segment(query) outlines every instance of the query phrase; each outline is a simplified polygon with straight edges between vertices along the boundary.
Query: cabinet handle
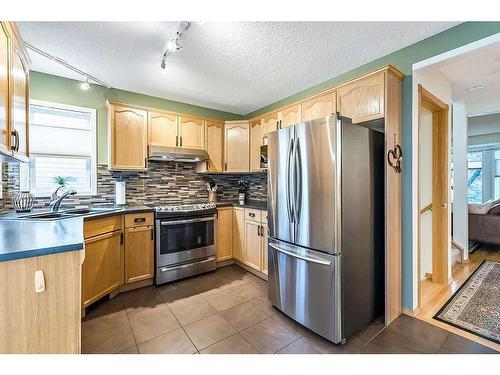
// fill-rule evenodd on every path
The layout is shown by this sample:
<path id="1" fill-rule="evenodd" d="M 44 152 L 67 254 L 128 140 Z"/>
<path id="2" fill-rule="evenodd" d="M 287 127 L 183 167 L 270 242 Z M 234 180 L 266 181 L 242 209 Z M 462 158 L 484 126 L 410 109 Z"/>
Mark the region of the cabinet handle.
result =
<path id="1" fill-rule="evenodd" d="M 250 218 L 251 217 L 255 217 L 255 214 L 253 213 L 249 213 Z"/>
<path id="2" fill-rule="evenodd" d="M 276 126 L 277 131 L 279 128 L 279 122 L 277 119 Z"/>
<path id="3" fill-rule="evenodd" d="M 19 134 L 17 130 L 15 129 L 11 131 L 11 136 L 14 137 L 14 143 L 11 147 L 12 150 L 14 151 L 18 151 L 19 149 Z"/>
<path id="4" fill-rule="evenodd" d="M 141 217 L 139 218 L 135 218 L 134 221 L 135 223 L 139 223 L 147 221 L 146 220 L 146 218 L 145 217 Z"/>
<path id="5" fill-rule="evenodd" d="M 258 229 L 258 236 L 261 236 L 261 227 L 259 224 Z"/>
<path id="6" fill-rule="evenodd" d="M 155 229 L 151 228 L 151 240 L 154 240 L 154 230 Z"/>
<path id="7" fill-rule="evenodd" d="M 179 142 L 178 138 L 180 137 L 176 136 L 176 148 L 178 146 Z"/>
<path id="8" fill-rule="evenodd" d="M 123 233 L 124 232 L 120 233 L 120 243 L 122 246 L 124 241 L 124 237 Z"/>
<path id="9" fill-rule="evenodd" d="M 227 162 L 225 162 L 225 171 L 227 171 Z"/>
<path id="10" fill-rule="evenodd" d="M 183 142 L 183 138 L 181 135 L 180 137 L 180 147 L 182 147 Z"/>

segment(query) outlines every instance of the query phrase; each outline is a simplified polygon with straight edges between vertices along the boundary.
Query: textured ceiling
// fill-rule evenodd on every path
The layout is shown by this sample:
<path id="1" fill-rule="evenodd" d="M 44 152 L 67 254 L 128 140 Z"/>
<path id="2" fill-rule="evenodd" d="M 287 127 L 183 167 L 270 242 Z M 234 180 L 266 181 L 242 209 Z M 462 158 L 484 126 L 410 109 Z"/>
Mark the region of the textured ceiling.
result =
<path id="1" fill-rule="evenodd" d="M 129 22 L 19 22 L 18 26 L 22 37 L 25 41 L 76 66 L 117 88 L 240 114 L 245 114 L 277 101 L 295 93 L 454 26 L 456 22 L 210 22 L 200 24 L 194 22 L 182 37 L 183 48 L 170 56 L 165 74 L 160 69 L 160 58 L 165 49 L 166 43 L 174 34 L 178 26 L 177 22 L 156 23 L 152 22 L 133 23 Z M 63 67 L 30 51 L 33 70 L 77 79 L 81 78 Z"/>

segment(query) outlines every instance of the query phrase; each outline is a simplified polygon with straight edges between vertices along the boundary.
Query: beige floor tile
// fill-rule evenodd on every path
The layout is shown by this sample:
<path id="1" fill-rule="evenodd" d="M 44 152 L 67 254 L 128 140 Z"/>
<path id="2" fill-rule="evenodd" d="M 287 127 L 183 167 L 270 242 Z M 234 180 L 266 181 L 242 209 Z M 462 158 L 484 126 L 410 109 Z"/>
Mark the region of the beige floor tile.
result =
<path id="1" fill-rule="evenodd" d="M 197 293 L 188 282 L 184 280 L 180 282 L 168 284 L 160 288 L 159 293 L 163 300 L 168 304 L 178 302 L 183 300 L 188 299 L 198 294 Z"/>
<path id="2" fill-rule="evenodd" d="M 272 319 L 279 323 L 299 337 L 303 336 L 309 332 L 310 332 L 307 328 L 298 323 L 283 313 L 279 311 L 275 314 L 274 314 Z"/>
<path id="3" fill-rule="evenodd" d="M 125 297 L 124 302 L 124 306 L 128 315 L 130 316 L 134 314 L 154 309 L 156 307 L 164 304 L 164 301 L 158 293 L 149 292 L 144 294 L 138 294 L 133 297 Z"/>
<path id="4" fill-rule="evenodd" d="M 321 353 L 317 350 L 311 345 L 302 339 L 300 338 L 295 341 L 279 351 L 277 354 L 319 354 Z"/>
<path id="5" fill-rule="evenodd" d="M 208 347 L 200 352 L 202 354 L 258 354 L 257 350 L 250 345 L 241 335 L 236 334 Z"/>
<path id="6" fill-rule="evenodd" d="M 109 297 L 104 297 L 100 300 L 94 303 L 86 309 L 86 315 L 83 319 L 83 321 L 93 319 L 100 316 L 107 315 L 124 310 L 123 297 L 122 295 L 118 295 L 111 299 L 107 298 Z"/>
<path id="7" fill-rule="evenodd" d="M 198 352 L 182 328 L 180 328 L 152 339 L 138 344 L 139 352 L 142 354 L 192 354 Z"/>
<path id="8" fill-rule="evenodd" d="M 236 332 L 220 315 L 216 314 L 203 319 L 188 325 L 184 326 L 185 331 L 198 350 L 203 349 L 236 333 Z"/>
<path id="9" fill-rule="evenodd" d="M 116 353 L 119 354 L 139 354 L 138 348 L 135 344 L 118 352 Z"/>
<path id="10" fill-rule="evenodd" d="M 256 307 L 250 302 L 246 302 L 223 311 L 219 313 L 230 325 L 238 331 L 245 329 L 269 317 L 269 315 Z"/>
<path id="11" fill-rule="evenodd" d="M 169 304 L 168 306 L 179 322 L 182 326 L 189 324 L 207 317 L 216 313 L 216 310 L 202 298 L 198 296 L 194 296 L 194 297 Z"/>
<path id="12" fill-rule="evenodd" d="M 129 323 L 125 311 L 122 310 L 117 312 L 106 314 L 100 315 L 96 317 L 92 318 L 87 317 L 82 322 L 81 326 L 82 338 L 93 335 L 102 331 L 113 329 L 117 329 L 125 327 L 129 327 Z"/>
<path id="13" fill-rule="evenodd" d="M 245 302 L 246 300 L 242 297 L 234 292 L 230 290 L 227 290 L 206 296 L 204 296 L 204 299 L 218 311 L 222 311 L 237 305 Z"/>
<path id="14" fill-rule="evenodd" d="M 279 313 L 279 310 L 272 305 L 269 301 L 267 295 L 262 295 L 257 297 L 250 300 L 251 303 L 258 308 L 263 311 L 270 315 L 273 315 Z"/>
<path id="15" fill-rule="evenodd" d="M 224 283 L 212 274 L 206 274 L 189 279 L 190 284 L 193 289 L 198 293 L 203 293 L 210 292 L 211 290 L 224 287 Z"/>
<path id="16" fill-rule="evenodd" d="M 360 353 L 363 344 L 358 338 L 354 337 L 349 338 L 346 344 L 335 344 L 315 333 L 311 331 L 309 331 L 301 337 L 304 341 L 311 345 L 317 350 L 321 353 L 336 354 L 355 354 Z"/>
<path id="17" fill-rule="evenodd" d="M 128 317 L 137 343 L 139 343 L 168 332 L 180 327 L 180 326 L 170 310 L 163 304 L 153 309 L 134 314 Z"/>
<path id="18" fill-rule="evenodd" d="M 255 280 L 232 287 L 231 290 L 248 300 L 258 297 L 267 296 L 267 283 Z"/>
<path id="19" fill-rule="evenodd" d="M 89 354 L 112 354 L 123 350 L 135 344 L 134 336 L 129 325 L 118 328 L 114 328 L 102 330 L 92 335 L 86 337 L 82 339 L 82 353 Z"/>
<path id="20" fill-rule="evenodd" d="M 274 353 L 280 350 L 294 341 L 299 337 L 271 318 L 265 320 L 245 330 L 241 331 L 242 336 L 255 348 L 261 353 Z"/>

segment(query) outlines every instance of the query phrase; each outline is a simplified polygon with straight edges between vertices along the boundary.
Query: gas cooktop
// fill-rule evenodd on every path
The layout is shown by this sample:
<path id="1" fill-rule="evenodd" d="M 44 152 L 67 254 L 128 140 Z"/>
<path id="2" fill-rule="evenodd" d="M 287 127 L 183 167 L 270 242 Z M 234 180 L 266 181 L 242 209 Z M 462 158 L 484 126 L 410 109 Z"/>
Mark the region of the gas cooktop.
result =
<path id="1" fill-rule="evenodd" d="M 170 217 L 190 215 L 192 216 L 196 215 L 207 214 L 215 214 L 216 207 L 216 203 L 199 203 L 195 204 L 186 204 L 172 205 L 158 206 L 154 208 L 156 217 Z"/>

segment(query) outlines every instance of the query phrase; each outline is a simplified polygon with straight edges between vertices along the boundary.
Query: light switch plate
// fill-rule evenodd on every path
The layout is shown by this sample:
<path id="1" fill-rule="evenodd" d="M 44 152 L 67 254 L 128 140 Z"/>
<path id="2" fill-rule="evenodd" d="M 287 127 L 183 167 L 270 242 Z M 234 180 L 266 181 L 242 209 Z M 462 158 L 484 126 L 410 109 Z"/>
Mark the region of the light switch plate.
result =
<path id="1" fill-rule="evenodd" d="M 41 293 L 45 291 L 45 281 L 44 274 L 42 270 L 39 270 L 35 272 L 35 279 L 34 277 L 35 284 L 35 289 L 36 293 Z"/>

